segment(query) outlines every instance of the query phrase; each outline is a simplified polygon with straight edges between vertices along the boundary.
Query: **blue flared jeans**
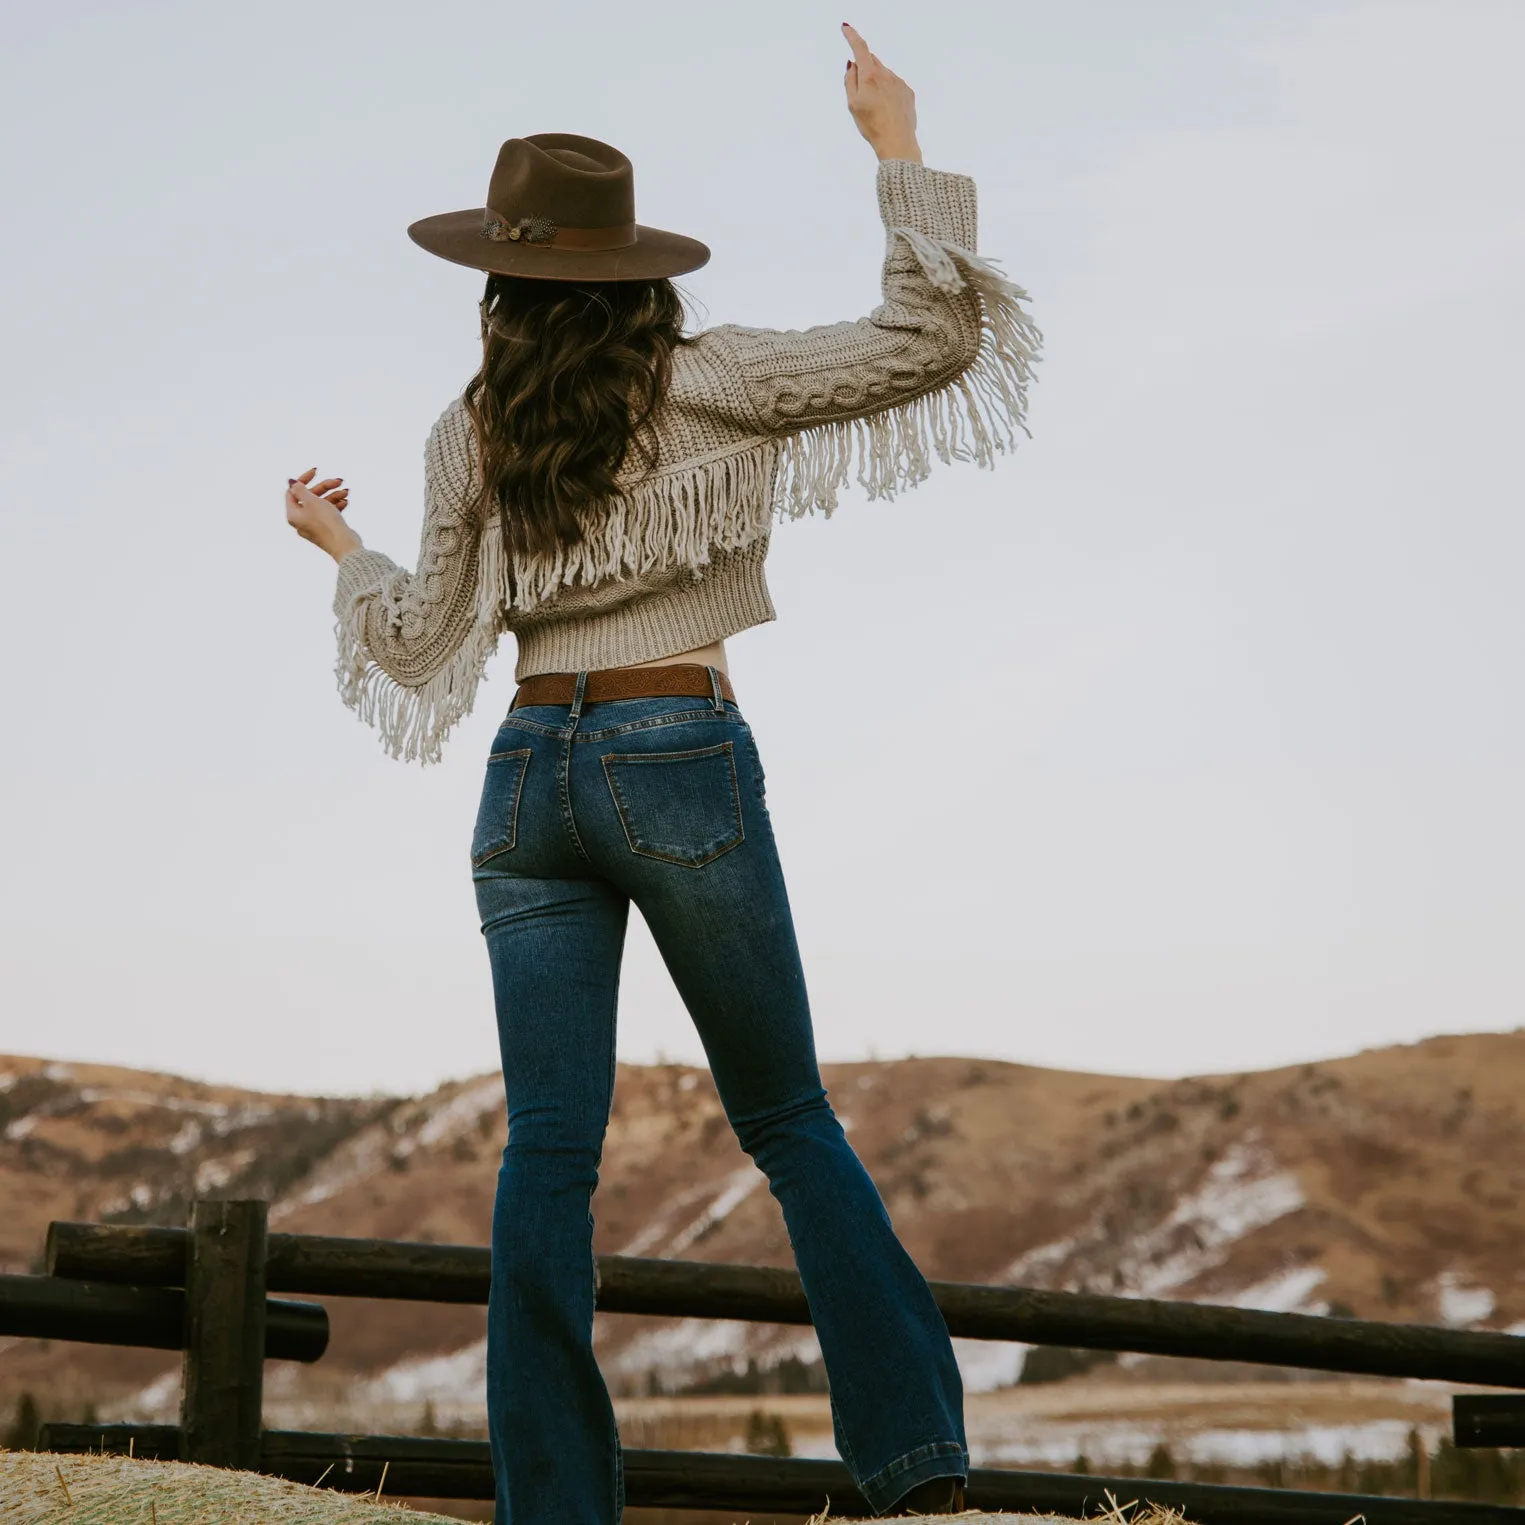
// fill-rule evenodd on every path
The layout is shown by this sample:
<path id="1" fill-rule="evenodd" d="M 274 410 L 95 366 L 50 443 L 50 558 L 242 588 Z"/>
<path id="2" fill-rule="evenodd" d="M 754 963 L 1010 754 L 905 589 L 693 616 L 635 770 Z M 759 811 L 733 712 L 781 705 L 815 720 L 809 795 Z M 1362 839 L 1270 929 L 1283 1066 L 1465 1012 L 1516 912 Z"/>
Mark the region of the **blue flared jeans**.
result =
<path id="1" fill-rule="evenodd" d="M 729 1121 L 780 1205 L 825 1361 L 837 1448 L 876 1514 L 927 1477 L 968 1474 L 961 1380 L 944 1321 L 830 1104 L 819 1073 L 803 971 L 764 795 L 764 772 L 752 733 L 736 704 L 723 699 L 712 671 L 712 696 L 581 702 L 583 678 L 571 704 L 510 710 L 493 741 L 471 849 L 474 886 L 493 979 L 509 1127 L 494 1203 L 487 1359 L 489 1433 L 496 1480 L 496 1525 L 617 1525 L 624 1505 L 621 1454 L 612 1403 L 593 1354 L 594 1273 L 592 1201 L 613 1094 L 618 981 L 629 906 L 637 905 L 696 1026 Z"/>

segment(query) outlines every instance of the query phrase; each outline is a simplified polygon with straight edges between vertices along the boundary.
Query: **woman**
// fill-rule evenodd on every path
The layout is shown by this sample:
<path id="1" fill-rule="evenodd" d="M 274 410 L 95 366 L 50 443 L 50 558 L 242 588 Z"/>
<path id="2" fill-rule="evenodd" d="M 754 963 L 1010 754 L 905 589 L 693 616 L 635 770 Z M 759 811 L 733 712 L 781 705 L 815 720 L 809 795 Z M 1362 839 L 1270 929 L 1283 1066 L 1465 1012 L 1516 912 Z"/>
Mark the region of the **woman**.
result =
<path id="1" fill-rule="evenodd" d="M 773 517 L 832 510 L 854 459 L 871 497 L 923 479 L 930 454 L 987 463 L 1014 443 L 1039 336 L 1017 303 L 1026 295 L 975 254 L 975 187 L 966 177 L 922 167 L 911 91 L 848 26 L 847 106 L 879 158 L 878 199 L 888 232 L 881 305 L 862 321 L 784 332 L 722 326 L 684 337 L 671 276 L 703 265 L 710 251 L 692 239 L 636 225 L 629 161 L 605 143 L 548 134 L 502 144 L 484 207 L 422 219 L 408 230 L 431 253 L 487 271 L 481 370 L 434 424 L 426 449 L 426 515 L 416 573 L 365 547 L 343 518 L 343 479 L 290 480 L 287 519 L 337 559 L 341 692 L 397 757 L 430 762 L 471 702 L 484 664 L 505 628 L 517 636 L 519 689 L 493 743 L 469 856 L 494 985 L 509 1125 L 494 1207 L 487 1382 L 499 1525 L 609 1525 L 623 1509 L 621 1457 L 610 1399 L 593 1357 L 592 1197 L 613 1092 L 617 985 L 629 904 L 639 907 L 700 1033 L 729 1120 L 781 1206 L 826 1363 L 837 1446 L 874 1511 L 956 1513 L 968 1468 L 960 1378 L 944 1322 L 826 1098 L 756 744 L 729 687 L 724 638 L 775 617 L 762 571 Z"/>

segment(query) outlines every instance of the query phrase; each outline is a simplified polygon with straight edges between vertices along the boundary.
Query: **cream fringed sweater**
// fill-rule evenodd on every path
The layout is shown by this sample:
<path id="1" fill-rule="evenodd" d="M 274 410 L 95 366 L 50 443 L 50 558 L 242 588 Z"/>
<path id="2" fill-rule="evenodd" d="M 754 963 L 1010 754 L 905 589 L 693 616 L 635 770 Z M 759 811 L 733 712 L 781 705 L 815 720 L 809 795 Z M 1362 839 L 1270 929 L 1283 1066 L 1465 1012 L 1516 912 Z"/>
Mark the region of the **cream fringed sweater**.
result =
<path id="1" fill-rule="evenodd" d="M 655 418 L 661 455 L 652 474 L 632 465 L 618 478 L 623 492 L 570 555 L 515 561 L 511 582 L 496 513 L 473 518 L 477 460 L 473 427 L 460 396 L 436 420 L 425 447 L 426 504 L 417 568 L 412 574 L 369 547 L 352 550 L 339 563 L 335 600 L 341 698 L 377 729 L 390 756 L 436 762 L 449 729 L 471 708 L 484 666 L 505 628 L 518 639 L 517 676 L 629 665 L 693 650 L 775 617 L 763 572 L 772 522 L 819 510 L 829 516 L 853 469 L 871 499 L 921 482 L 932 455 L 989 465 L 1025 431 L 1026 388 L 1041 336 L 1019 304 L 1027 295 L 976 253 L 976 195 L 972 179 L 901 160 L 880 163 L 876 191 L 886 233 L 882 304 L 862 320 L 784 331 L 718 325 L 674 350 L 670 388 Z"/>

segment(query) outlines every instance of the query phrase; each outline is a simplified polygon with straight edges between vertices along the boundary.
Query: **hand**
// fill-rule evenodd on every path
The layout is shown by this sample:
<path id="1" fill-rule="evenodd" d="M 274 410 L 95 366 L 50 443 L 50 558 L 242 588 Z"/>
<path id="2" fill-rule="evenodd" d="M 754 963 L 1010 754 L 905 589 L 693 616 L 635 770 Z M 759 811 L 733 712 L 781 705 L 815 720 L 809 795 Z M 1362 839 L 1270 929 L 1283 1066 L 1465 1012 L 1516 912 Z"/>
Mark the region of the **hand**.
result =
<path id="1" fill-rule="evenodd" d="M 869 142 L 881 160 L 893 158 L 922 162 L 916 135 L 915 93 L 870 51 L 861 35 L 845 21 L 842 30 L 855 56 L 847 65 L 845 83 L 848 107 L 862 136 Z"/>
<path id="2" fill-rule="evenodd" d="M 320 546 L 338 562 L 348 551 L 361 545 L 360 537 L 341 517 L 348 500 L 348 488 L 342 486 L 342 478 L 329 479 L 310 485 L 316 467 L 310 469 L 289 481 L 286 497 L 286 521 L 304 538 Z"/>

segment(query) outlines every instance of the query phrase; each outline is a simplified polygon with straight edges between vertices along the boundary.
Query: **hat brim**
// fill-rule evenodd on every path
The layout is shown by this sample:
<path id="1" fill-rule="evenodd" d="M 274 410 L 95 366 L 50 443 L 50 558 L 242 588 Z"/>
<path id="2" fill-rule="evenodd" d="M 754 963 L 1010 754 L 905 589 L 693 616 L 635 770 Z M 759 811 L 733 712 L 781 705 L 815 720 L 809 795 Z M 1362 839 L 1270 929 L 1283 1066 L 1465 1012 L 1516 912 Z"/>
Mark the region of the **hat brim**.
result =
<path id="1" fill-rule="evenodd" d="M 617 249 L 596 251 L 558 249 L 554 246 L 486 239 L 481 232 L 486 208 L 474 208 L 434 215 L 415 222 L 406 229 L 410 238 L 424 250 L 455 263 L 489 272 L 553 280 L 580 281 L 652 280 L 677 275 L 702 267 L 710 258 L 710 248 L 698 240 L 663 230 L 637 225 L 635 243 Z"/>

